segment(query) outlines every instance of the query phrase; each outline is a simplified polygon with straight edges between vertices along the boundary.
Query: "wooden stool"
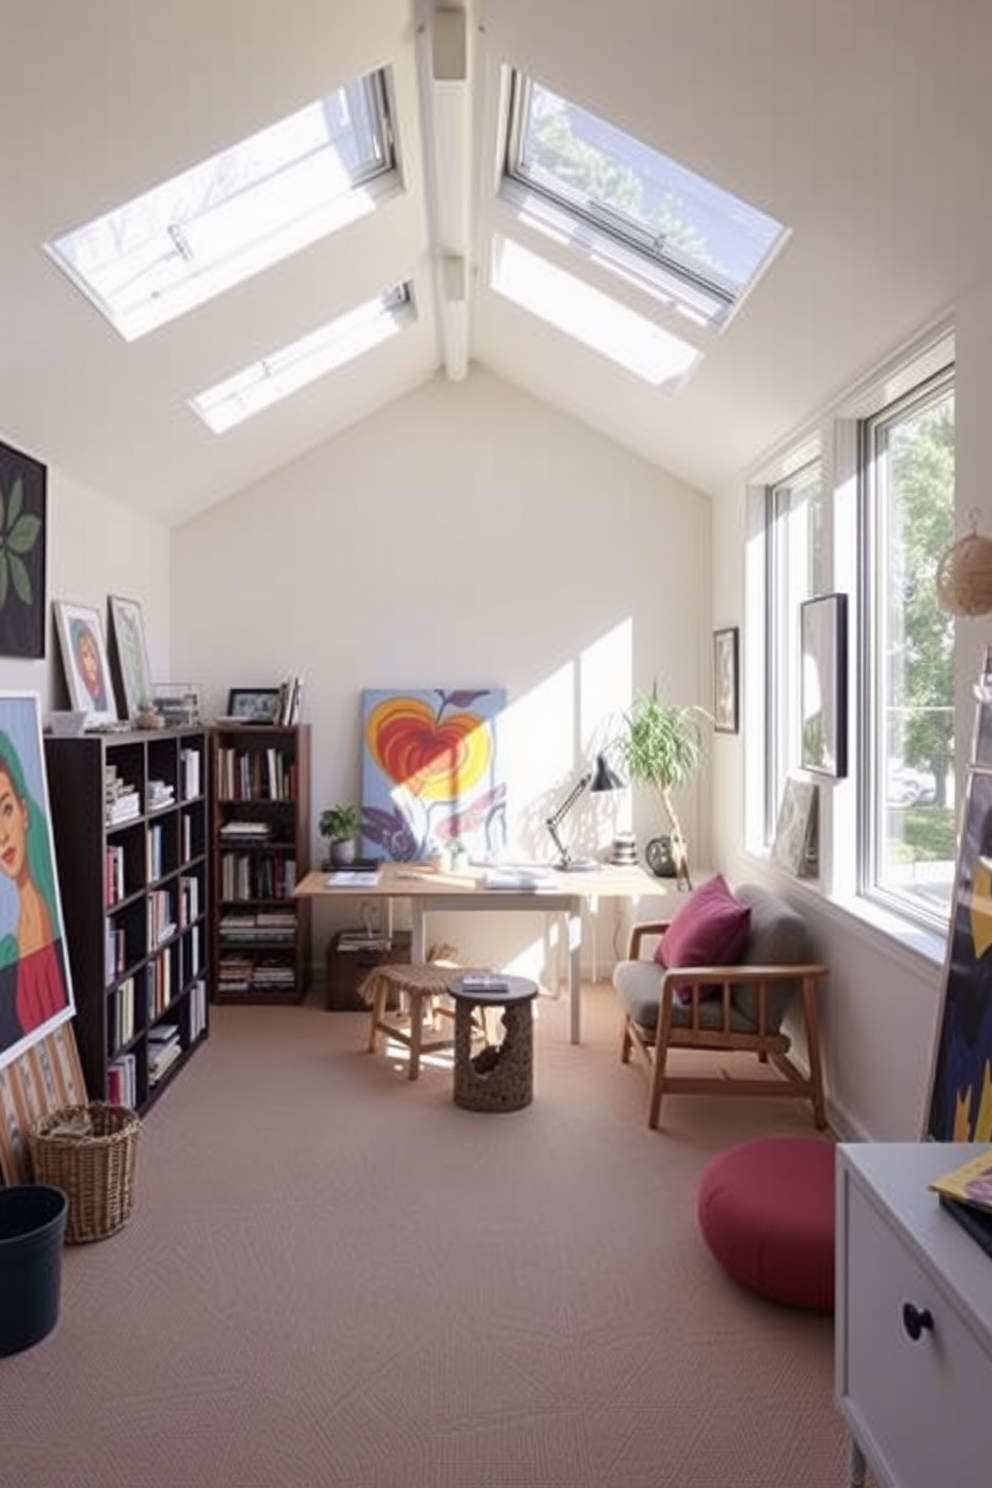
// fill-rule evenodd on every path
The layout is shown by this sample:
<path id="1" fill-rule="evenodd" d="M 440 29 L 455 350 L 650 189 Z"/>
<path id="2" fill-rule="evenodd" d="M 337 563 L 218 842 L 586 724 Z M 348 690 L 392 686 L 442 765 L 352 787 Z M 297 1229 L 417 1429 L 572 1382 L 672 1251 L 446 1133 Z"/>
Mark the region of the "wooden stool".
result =
<path id="1" fill-rule="evenodd" d="M 359 992 L 365 1002 L 371 1004 L 371 1025 L 367 1052 L 375 1053 L 379 1045 L 379 1034 L 385 1034 L 403 1044 L 410 1052 L 408 1079 L 418 1079 L 421 1052 L 452 1045 L 452 1031 L 441 1032 L 441 1019 L 453 1020 L 452 1008 L 443 1005 L 442 999 L 447 994 L 451 968 L 433 964 L 384 964 L 373 969 L 362 983 Z M 391 992 L 399 995 L 400 1013 L 386 1013 Z M 403 1012 L 408 1002 L 408 1014 Z"/>

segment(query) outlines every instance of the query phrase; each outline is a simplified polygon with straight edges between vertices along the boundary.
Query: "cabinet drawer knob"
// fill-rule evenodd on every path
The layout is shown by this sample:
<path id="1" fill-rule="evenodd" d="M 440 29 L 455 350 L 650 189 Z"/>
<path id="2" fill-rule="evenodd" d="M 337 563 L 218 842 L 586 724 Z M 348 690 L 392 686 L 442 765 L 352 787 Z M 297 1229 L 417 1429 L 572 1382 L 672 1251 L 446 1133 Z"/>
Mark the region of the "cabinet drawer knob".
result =
<path id="1" fill-rule="evenodd" d="M 911 1340 L 918 1341 L 924 1331 L 932 1331 L 934 1325 L 931 1312 L 926 1308 L 920 1309 L 910 1302 L 904 1302 L 902 1310 L 902 1318 L 904 1329 Z"/>

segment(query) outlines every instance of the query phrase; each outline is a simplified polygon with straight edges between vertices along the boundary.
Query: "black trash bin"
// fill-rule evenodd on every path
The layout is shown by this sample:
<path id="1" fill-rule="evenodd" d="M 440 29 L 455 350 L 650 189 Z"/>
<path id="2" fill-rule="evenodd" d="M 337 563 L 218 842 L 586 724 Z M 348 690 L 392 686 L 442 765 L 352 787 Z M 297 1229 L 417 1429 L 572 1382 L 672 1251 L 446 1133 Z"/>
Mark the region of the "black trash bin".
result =
<path id="1" fill-rule="evenodd" d="M 0 1356 L 16 1353 L 34 1345 L 54 1329 L 59 1314 L 63 1245 L 68 1213 L 68 1199 L 63 1189 L 43 1184 L 26 1184 L 0 1188 Z"/>

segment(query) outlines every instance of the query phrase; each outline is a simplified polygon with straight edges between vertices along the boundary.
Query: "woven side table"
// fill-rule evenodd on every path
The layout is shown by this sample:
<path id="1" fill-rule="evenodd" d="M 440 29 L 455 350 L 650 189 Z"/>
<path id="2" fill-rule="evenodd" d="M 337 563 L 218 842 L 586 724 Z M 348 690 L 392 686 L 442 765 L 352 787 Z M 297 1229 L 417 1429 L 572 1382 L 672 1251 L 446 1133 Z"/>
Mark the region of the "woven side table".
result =
<path id="1" fill-rule="evenodd" d="M 533 1012 L 531 1004 L 538 991 L 536 982 L 522 977 L 489 973 L 469 972 L 449 977 L 448 989 L 455 1002 L 454 1081 L 453 1097 L 456 1104 L 467 1109 L 490 1112 L 518 1110 L 530 1104 L 533 1098 Z M 502 1009 L 503 1040 L 497 1044 L 489 1042 L 473 1057 L 472 1040 L 478 1025 L 477 1010 Z"/>

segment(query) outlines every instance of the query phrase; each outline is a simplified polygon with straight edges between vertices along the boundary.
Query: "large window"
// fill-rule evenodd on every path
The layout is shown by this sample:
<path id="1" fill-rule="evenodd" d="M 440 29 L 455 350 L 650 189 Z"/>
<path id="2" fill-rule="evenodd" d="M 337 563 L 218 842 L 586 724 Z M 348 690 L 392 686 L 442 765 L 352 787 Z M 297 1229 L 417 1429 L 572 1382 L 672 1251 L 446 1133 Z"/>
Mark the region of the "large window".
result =
<path id="1" fill-rule="evenodd" d="M 821 467 L 818 458 L 767 488 L 766 500 L 767 688 L 767 748 L 765 754 L 765 843 L 772 842 L 786 778 L 799 765 L 801 729 L 799 709 L 800 683 L 800 606 L 804 600 L 827 589 Z"/>
<path id="2" fill-rule="evenodd" d="M 862 673 L 862 731 L 859 754 L 864 763 L 860 874 L 862 891 L 925 924 L 945 926 L 949 912 L 955 850 L 953 667 L 953 622 L 939 605 L 935 583 L 936 563 L 954 540 L 954 372 L 949 368 L 863 423 L 861 440 L 863 597 L 866 621 Z"/>
<path id="3" fill-rule="evenodd" d="M 46 245 L 50 255 L 129 342 L 375 209 L 377 199 L 400 184 L 390 116 L 388 75 L 383 70 L 355 80 L 195 166 Z"/>

